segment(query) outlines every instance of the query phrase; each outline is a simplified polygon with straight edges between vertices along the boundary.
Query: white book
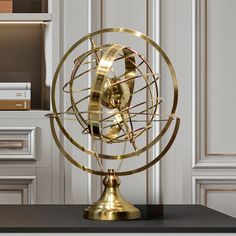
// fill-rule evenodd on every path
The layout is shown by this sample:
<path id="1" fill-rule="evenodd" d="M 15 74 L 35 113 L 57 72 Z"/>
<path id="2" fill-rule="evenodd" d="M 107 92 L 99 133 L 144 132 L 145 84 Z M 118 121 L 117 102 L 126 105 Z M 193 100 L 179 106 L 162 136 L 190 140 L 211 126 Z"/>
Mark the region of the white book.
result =
<path id="1" fill-rule="evenodd" d="M 12 83 L 7 83 L 4 82 L 0 83 L 0 90 L 30 90 L 31 88 L 31 84 L 30 82 L 26 82 Z"/>
<path id="2" fill-rule="evenodd" d="M 22 99 L 26 100 L 30 100 L 31 98 L 31 90 L 0 90 L 0 100 L 22 100 Z"/>

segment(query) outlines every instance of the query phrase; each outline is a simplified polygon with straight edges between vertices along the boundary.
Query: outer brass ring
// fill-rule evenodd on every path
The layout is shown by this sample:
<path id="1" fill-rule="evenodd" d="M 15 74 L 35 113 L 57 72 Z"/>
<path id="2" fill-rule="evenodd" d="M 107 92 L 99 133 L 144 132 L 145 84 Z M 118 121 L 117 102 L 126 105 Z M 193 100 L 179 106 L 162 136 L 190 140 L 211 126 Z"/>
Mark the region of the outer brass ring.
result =
<path id="1" fill-rule="evenodd" d="M 164 149 L 162 151 L 155 159 L 148 163 L 147 164 L 135 169 L 127 171 L 120 172 L 116 172 L 116 175 L 119 176 L 131 175 L 136 173 L 141 172 L 149 168 L 158 162 L 168 151 L 172 145 L 175 139 L 178 132 L 180 123 L 180 119 L 178 118 L 176 118 L 176 122 L 174 130 L 172 135 L 168 143 Z M 50 116 L 50 124 L 53 137 L 58 147 L 67 160 L 69 161 L 77 167 L 89 173 L 102 176 L 106 176 L 107 174 L 106 172 L 94 170 L 83 165 L 82 165 L 78 162 L 69 154 L 68 153 L 61 144 L 56 133 L 55 127 L 54 124 L 54 117 Z"/>
<path id="2" fill-rule="evenodd" d="M 58 114 L 55 98 L 56 98 L 56 85 L 59 75 L 61 69 L 65 61 L 72 51 L 82 43 L 92 37 L 101 34 L 111 32 L 127 33 L 132 35 L 144 39 L 148 43 L 152 45 L 161 55 L 164 59 L 167 64 L 171 74 L 173 84 L 174 94 L 173 103 L 170 116 L 166 124 L 158 136 L 151 142 L 146 146 L 142 148 L 137 151 L 123 155 L 114 156 L 108 155 L 97 154 L 99 158 L 111 159 L 115 160 L 119 159 L 123 159 L 138 155 L 147 150 L 159 141 L 166 132 L 170 126 L 174 118 L 176 110 L 178 98 L 178 86 L 175 72 L 170 60 L 161 47 L 150 38 L 144 34 L 134 30 L 125 28 L 109 28 L 105 29 L 99 30 L 92 33 L 88 34 L 76 42 L 65 54 L 62 58 L 58 66 L 54 75 L 52 86 L 52 109 L 54 114 Z M 51 128 L 53 136 L 59 148 L 68 160 L 78 167 L 82 169 L 87 172 L 99 175 L 105 175 L 106 173 L 87 168 L 76 161 L 66 152 L 60 143 L 57 136 L 53 120 L 55 119 L 58 125 L 61 130 L 71 143 L 78 147 L 79 149 L 88 154 L 94 156 L 96 155 L 96 153 L 77 144 L 70 136 L 65 129 L 58 116 L 51 116 Z M 173 142 L 176 136 L 179 126 L 181 120 L 177 117 L 175 126 L 174 131 L 168 143 L 161 153 L 152 161 L 145 165 L 139 168 L 133 170 L 122 172 L 117 172 L 116 175 L 128 175 L 136 173 L 144 170 L 155 164 L 156 162 L 160 160 L 169 149 Z"/>

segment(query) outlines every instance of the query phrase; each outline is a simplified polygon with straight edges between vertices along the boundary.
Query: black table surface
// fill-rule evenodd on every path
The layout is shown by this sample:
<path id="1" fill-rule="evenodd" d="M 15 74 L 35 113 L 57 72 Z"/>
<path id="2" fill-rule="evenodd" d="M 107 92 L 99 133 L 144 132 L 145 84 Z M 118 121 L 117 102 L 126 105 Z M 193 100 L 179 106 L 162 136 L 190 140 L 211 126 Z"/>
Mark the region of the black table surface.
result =
<path id="1" fill-rule="evenodd" d="M 90 232 L 115 232 L 119 233 L 124 232 L 174 232 L 178 233 L 183 232 L 236 232 L 236 219 L 216 211 L 200 205 L 135 205 L 142 211 L 142 218 L 138 220 L 120 221 L 103 221 L 87 220 L 83 219 L 83 209 L 88 206 L 83 205 L 0 205 L 0 232 Z M 156 216 L 160 208 L 163 209 L 163 216 Z"/>

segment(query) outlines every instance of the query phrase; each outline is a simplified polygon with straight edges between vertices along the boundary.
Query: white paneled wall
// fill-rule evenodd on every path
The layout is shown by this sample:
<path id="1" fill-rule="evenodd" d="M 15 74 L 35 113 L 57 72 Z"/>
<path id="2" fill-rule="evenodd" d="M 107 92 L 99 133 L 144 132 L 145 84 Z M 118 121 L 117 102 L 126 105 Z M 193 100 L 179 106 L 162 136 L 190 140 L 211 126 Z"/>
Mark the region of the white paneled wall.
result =
<path id="1" fill-rule="evenodd" d="M 62 54 L 76 41 L 89 32 L 102 28 L 113 27 L 120 27 L 131 28 L 142 32 L 154 36 L 153 28 L 157 28 L 154 26 L 160 22 L 154 22 L 154 21 L 149 24 L 154 27 L 148 27 L 148 23 L 154 19 L 159 12 L 153 12 L 152 5 L 157 5 L 160 1 L 135 0 L 123 1 L 109 0 L 79 0 L 71 0 L 69 1 L 62 1 L 61 12 L 62 19 L 61 24 L 63 25 L 62 34 Z M 86 173 L 84 173 L 66 161 L 65 164 L 65 202 L 70 203 L 85 203 L 97 200 L 101 192 L 101 178 L 96 176 L 91 176 Z M 156 183 L 151 182 L 158 180 L 158 173 L 154 171 L 150 171 L 149 175 L 145 172 L 131 176 L 122 178 L 121 191 L 130 201 L 137 203 L 146 203 L 149 198 L 149 202 L 153 202 L 159 192 L 156 187 Z M 135 40 L 125 39 L 122 37 L 118 39 L 120 43 L 128 42 L 141 52 L 146 54 L 147 50 L 145 45 L 137 43 Z M 141 161 L 139 159 L 133 160 L 137 164 L 145 163 L 150 154 L 145 152 Z M 74 149 L 70 150 L 74 156 L 78 155 L 86 158 L 86 154 Z M 71 69 L 68 64 L 63 73 L 65 79 Z M 104 42 L 111 40 L 110 36 L 105 36 L 101 39 Z M 68 121 L 67 126 L 68 130 L 73 131 L 73 127 Z M 94 166 L 93 160 L 86 163 L 89 166 Z M 64 101 L 64 108 L 68 105 L 65 99 Z M 132 162 L 127 161 L 127 165 L 132 166 Z M 87 146 L 92 140 L 87 140 Z M 147 140 L 143 140 L 144 144 Z M 68 144 L 68 149 L 71 144 Z"/>
<path id="2" fill-rule="evenodd" d="M 233 67 L 235 51 L 235 39 L 236 29 L 231 26 L 236 19 L 234 14 L 236 7 L 235 1 L 227 0 L 189 0 L 167 0 L 162 2 L 161 14 L 162 24 L 162 46 L 172 60 L 176 70 L 177 78 L 179 82 L 179 104 L 177 113 L 181 119 L 181 128 L 173 148 L 161 162 L 161 169 L 162 197 L 164 203 L 199 203 L 223 212 L 230 215 L 235 216 L 235 178 L 236 174 L 235 169 L 235 125 L 233 119 L 235 115 L 234 93 L 235 81 L 235 75 Z"/>

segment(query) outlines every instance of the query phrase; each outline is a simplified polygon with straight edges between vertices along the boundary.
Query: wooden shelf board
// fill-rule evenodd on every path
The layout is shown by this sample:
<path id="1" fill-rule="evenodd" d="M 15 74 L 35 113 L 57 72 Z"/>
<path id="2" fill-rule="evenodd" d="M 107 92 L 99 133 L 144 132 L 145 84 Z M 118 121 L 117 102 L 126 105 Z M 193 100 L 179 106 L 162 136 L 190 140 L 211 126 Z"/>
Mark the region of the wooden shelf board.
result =
<path id="1" fill-rule="evenodd" d="M 24 21 L 28 22 L 33 21 L 42 21 L 47 22 L 52 20 L 52 14 L 48 13 L 0 13 L 0 22 L 3 21 L 10 21 L 8 22 L 17 21 Z"/>
<path id="2" fill-rule="evenodd" d="M 2 111 L 4 110 L 0 111 L 0 119 L 25 119 L 29 118 L 34 119 L 49 119 L 44 116 L 52 112 L 49 110 L 37 110 L 19 111 Z"/>

